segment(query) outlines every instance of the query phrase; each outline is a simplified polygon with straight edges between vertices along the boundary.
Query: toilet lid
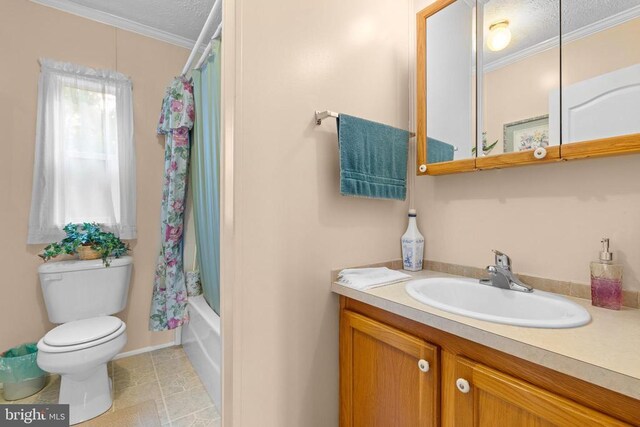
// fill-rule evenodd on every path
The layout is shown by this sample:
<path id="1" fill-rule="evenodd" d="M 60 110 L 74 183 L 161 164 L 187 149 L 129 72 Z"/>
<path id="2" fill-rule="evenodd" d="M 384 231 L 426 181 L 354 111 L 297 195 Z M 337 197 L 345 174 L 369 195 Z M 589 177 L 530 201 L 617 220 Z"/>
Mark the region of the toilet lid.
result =
<path id="1" fill-rule="evenodd" d="M 61 325 L 48 332 L 43 339 L 44 343 L 51 346 L 71 346 L 94 341 L 107 336 L 115 332 L 121 327 L 123 323 L 119 318 L 111 316 L 101 316 L 92 318 L 73 321 Z"/>

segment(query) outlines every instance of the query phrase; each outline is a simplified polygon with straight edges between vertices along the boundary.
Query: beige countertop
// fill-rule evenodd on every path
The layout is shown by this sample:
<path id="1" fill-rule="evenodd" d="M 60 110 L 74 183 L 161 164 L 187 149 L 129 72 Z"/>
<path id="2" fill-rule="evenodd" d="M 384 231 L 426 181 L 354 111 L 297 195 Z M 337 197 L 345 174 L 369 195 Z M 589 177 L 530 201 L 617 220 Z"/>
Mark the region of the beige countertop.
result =
<path id="1" fill-rule="evenodd" d="M 484 345 L 637 399 L 640 399 L 640 310 L 627 308 L 617 311 L 593 307 L 589 300 L 566 297 L 587 309 L 592 318 L 590 323 L 582 327 L 566 329 L 547 329 L 520 327 L 487 322 L 450 313 L 431 307 L 411 298 L 405 291 L 406 282 L 360 291 L 335 283 L 331 284 L 333 292 Z M 411 275 L 417 278 L 436 277 L 456 277 L 447 274 L 424 270 Z"/>

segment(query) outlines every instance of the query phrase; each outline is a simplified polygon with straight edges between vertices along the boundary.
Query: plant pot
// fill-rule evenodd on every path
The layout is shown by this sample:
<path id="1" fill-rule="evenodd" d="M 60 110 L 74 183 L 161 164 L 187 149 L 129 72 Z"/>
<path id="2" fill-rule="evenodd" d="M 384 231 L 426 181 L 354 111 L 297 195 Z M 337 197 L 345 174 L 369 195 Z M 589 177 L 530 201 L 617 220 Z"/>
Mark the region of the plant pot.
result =
<path id="1" fill-rule="evenodd" d="M 100 259 L 101 257 L 101 253 L 93 249 L 89 246 L 80 246 L 77 248 L 77 252 L 81 260 L 89 260 Z"/>

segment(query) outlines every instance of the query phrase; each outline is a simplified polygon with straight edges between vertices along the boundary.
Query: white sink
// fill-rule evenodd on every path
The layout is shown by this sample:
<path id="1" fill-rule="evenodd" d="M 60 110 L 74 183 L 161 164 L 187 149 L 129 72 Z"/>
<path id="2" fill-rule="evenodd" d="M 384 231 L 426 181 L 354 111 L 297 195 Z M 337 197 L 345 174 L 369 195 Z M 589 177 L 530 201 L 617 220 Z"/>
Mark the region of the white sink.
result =
<path id="1" fill-rule="evenodd" d="M 502 289 L 480 284 L 478 280 L 458 278 L 429 278 L 408 282 L 406 286 L 407 293 L 416 300 L 438 309 L 472 318 L 511 325 L 540 328 L 570 328 L 588 324 L 591 318 L 588 312 L 581 306 L 563 297 L 553 294 L 536 290 L 530 293 Z"/>

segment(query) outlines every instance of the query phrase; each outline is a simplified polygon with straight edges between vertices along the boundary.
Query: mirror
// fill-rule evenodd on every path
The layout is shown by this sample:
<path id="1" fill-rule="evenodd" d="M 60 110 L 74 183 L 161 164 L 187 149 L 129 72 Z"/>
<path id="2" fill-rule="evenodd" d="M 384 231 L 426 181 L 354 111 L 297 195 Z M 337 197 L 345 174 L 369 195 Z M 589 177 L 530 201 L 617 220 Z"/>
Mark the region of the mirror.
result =
<path id="1" fill-rule="evenodd" d="M 478 25 L 482 27 L 481 72 L 478 81 L 481 104 L 479 111 L 479 121 L 482 125 L 477 138 L 483 143 L 479 157 L 534 150 L 539 147 L 548 148 L 560 145 L 559 97 L 560 77 L 560 34 L 559 1 L 533 0 L 525 2 L 510 0 L 489 0 L 480 5 L 481 18 Z"/>
<path id="2" fill-rule="evenodd" d="M 578 155 L 586 149 L 611 150 L 620 139 L 602 140 L 608 138 L 640 134 L 640 0 L 619 0 L 614 2 L 602 0 L 591 0 L 587 6 L 583 0 L 564 0 L 562 6 L 562 131 L 563 155 Z"/>
<path id="3" fill-rule="evenodd" d="M 474 158 L 476 145 L 475 124 L 475 64 L 474 37 L 475 1 L 457 0 L 426 18 L 426 121 L 427 165 Z"/>
<path id="4" fill-rule="evenodd" d="M 640 152 L 640 0 L 526 0 L 436 0 L 417 14 L 417 173 L 435 175 L 593 157 Z"/>

